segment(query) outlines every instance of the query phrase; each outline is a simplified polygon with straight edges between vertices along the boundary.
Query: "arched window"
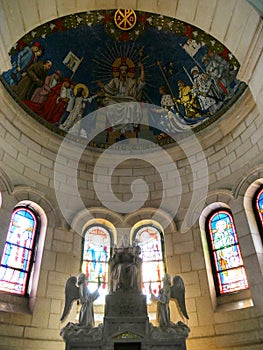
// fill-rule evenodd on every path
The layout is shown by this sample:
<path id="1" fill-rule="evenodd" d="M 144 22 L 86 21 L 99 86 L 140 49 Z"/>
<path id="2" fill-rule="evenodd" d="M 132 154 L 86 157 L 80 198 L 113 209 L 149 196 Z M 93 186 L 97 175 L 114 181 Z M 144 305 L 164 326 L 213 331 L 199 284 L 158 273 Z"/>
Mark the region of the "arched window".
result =
<path id="1" fill-rule="evenodd" d="M 163 236 L 159 229 L 154 226 L 150 225 L 145 225 L 140 227 L 135 231 L 134 236 L 134 240 L 136 240 L 141 248 L 141 257 L 143 261 L 142 268 L 143 290 L 143 294 L 147 295 L 147 298 L 150 299 L 149 284 L 151 283 L 152 288 L 152 292 L 157 295 L 161 287 L 162 279 L 164 275 L 165 271 L 165 267 L 163 257 L 164 257 L 164 253 Z"/>
<path id="2" fill-rule="evenodd" d="M 262 243 L 263 241 L 263 186 L 260 186 L 256 192 L 253 198 L 252 203 L 253 208 L 259 231 L 261 237 Z"/>
<path id="3" fill-rule="evenodd" d="M 101 282 L 100 293 L 100 297 L 98 303 L 107 294 L 108 290 L 108 261 L 110 257 L 111 253 L 111 234 L 108 228 L 103 225 L 97 224 L 88 227 L 85 232 L 83 238 L 83 243 L 82 266 L 81 270 L 87 276 L 89 289 L 90 291 L 94 291 L 97 287 L 98 279 L 99 277 Z"/>
<path id="4" fill-rule="evenodd" d="M 33 269 L 37 247 L 37 243 L 40 229 L 40 218 L 36 211 L 29 206 L 20 206 L 15 208 L 12 214 L 1 261 L 0 272 L 0 291 L 25 296 L 30 294 L 31 284 L 32 281 L 30 279 Z"/>
<path id="5" fill-rule="evenodd" d="M 241 254 L 240 248 L 232 215 L 228 209 L 222 208 L 212 212 L 211 212 L 206 221 L 206 231 L 212 266 L 214 279 L 217 295 L 222 295 L 235 292 L 242 290 L 247 289 L 248 285 L 246 273 Z"/>

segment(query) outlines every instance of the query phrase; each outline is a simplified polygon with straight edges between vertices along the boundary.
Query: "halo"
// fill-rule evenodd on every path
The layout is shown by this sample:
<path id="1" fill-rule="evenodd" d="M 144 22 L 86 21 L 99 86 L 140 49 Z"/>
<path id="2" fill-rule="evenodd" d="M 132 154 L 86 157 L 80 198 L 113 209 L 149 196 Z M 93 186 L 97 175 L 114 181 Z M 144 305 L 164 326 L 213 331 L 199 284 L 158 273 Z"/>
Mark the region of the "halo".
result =
<path id="1" fill-rule="evenodd" d="M 86 85 L 82 83 L 79 83 L 75 85 L 74 88 L 74 94 L 76 97 L 77 91 L 79 88 L 83 88 L 83 89 L 85 93 L 84 98 L 87 98 L 89 94 L 89 90 L 87 86 Z"/>
<path id="2" fill-rule="evenodd" d="M 122 64 L 126 64 L 128 67 L 129 68 L 128 73 L 128 77 L 133 78 L 135 74 L 135 65 L 133 61 L 130 58 L 126 57 L 125 56 L 125 61 L 123 61 L 123 58 L 119 57 L 115 59 L 112 65 L 113 75 L 114 77 L 118 77 L 119 73 L 119 68 Z"/>

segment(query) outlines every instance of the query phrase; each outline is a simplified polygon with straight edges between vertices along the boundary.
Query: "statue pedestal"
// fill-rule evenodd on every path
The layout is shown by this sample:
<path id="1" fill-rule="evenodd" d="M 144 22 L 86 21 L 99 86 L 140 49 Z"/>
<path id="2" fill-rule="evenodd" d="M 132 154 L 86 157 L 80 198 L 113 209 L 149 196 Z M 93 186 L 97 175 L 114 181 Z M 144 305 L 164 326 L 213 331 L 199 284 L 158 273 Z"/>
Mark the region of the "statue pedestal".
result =
<path id="1" fill-rule="evenodd" d="M 110 338 L 114 338 L 120 336 L 123 332 L 123 338 L 127 333 L 127 336 L 133 334 L 135 338 L 144 338 L 148 333 L 149 326 L 149 322 L 147 312 L 146 297 L 140 293 L 128 292 L 125 293 L 121 292 L 117 292 L 106 296 L 105 314 L 104 321 L 104 337 L 109 339 Z"/>
<path id="2" fill-rule="evenodd" d="M 118 291 L 106 296 L 105 314 L 103 324 L 93 328 L 81 328 L 80 326 L 70 323 L 61 330 L 61 334 L 66 344 L 66 350 L 151 350 L 186 350 L 186 339 L 190 330 L 184 323 L 179 322 L 166 329 L 161 329 L 152 325 L 149 321 L 147 311 L 146 297 L 139 293 Z"/>

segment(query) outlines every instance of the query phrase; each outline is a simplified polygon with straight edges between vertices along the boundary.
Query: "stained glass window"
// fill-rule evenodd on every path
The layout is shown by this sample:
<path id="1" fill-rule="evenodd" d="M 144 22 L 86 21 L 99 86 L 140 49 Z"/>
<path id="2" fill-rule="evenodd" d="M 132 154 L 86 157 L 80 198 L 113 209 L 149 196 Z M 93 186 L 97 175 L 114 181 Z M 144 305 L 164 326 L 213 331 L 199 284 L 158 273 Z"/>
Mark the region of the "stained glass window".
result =
<path id="1" fill-rule="evenodd" d="M 159 290 L 161 287 L 162 279 L 164 275 L 165 270 L 163 258 L 163 238 L 161 233 L 155 226 L 151 226 L 147 225 L 139 228 L 135 233 L 135 238 L 141 248 L 141 257 L 143 261 L 142 268 L 143 292 L 147 297 L 148 301 L 150 298 L 149 284 L 151 283 L 152 291 L 155 295 L 158 295 Z"/>
<path id="2" fill-rule="evenodd" d="M 259 232 L 263 243 L 263 186 L 261 186 L 257 191 L 253 199 L 253 207 L 256 218 L 257 224 L 258 224 Z"/>
<path id="3" fill-rule="evenodd" d="M 101 282 L 100 293 L 100 298 L 96 301 L 99 303 L 101 302 L 103 297 L 107 294 L 108 290 L 108 261 L 110 257 L 111 241 L 111 236 L 109 230 L 105 226 L 101 225 L 94 225 L 89 227 L 86 231 L 84 235 L 83 242 L 83 251 L 82 272 L 86 274 L 87 277 L 88 287 L 90 291 L 94 291 L 97 287 L 98 279 L 99 277 Z"/>
<path id="4" fill-rule="evenodd" d="M 207 220 L 207 227 L 208 243 L 209 243 L 215 282 L 217 293 L 219 295 L 235 292 L 248 288 L 248 285 L 246 273 L 242 258 L 235 227 L 231 213 L 225 209 L 220 209 L 210 215 Z"/>
<path id="5" fill-rule="evenodd" d="M 18 207 L 13 211 L 5 243 L 0 268 L 0 291 L 21 295 L 29 295 L 30 291 L 29 292 L 30 273 L 31 275 L 36 247 L 36 242 L 39 230 L 40 220 L 36 213 L 28 207 Z"/>

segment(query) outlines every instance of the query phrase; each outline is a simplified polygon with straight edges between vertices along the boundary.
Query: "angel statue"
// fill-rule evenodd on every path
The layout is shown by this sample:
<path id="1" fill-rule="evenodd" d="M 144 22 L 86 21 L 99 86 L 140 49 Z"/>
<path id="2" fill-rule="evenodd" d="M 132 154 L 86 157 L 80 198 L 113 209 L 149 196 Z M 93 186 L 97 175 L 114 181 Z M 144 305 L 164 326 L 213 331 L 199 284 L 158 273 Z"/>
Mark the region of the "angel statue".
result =
<path id="1" fill-rule="evenodd" d="M 72 303 L 76 300 L 80 300 L 81 306 L 79 317 L 79 326 L 83 327 L 87 327 L 89 328 L 94 327 L 95 323 L 94 316 L 93 303 L 99 296 L 98 290 L 100 286 L 100 278 L 98 278 L 98 285 L 96 290 L 92 294 L 88 289 L 86 283 L 86 277 L 84 273 L 80 273 L 77 278 L 74 276 L 69 277 L 66 282 L 65 291 L 65 303 L 63 313 L 61 317 L 61 323 L 65 320 L 69 313 L 71 309 Z"/>
<path id="2" fill-rule="evenodd" d="M 173 327 L 173 324 L 170 319 L 170 311 L 169 302 L 172 298 L 176 301 L 183 316 L 187 319 L 189 319 L 186 308 L 185 301 L 185 289 L 183 279 L 179 276 L 173 276 L 173 285 L 171 285 L 171 278 L 169 274 L 165 274 L 163 281 L 163 287 L 159 291 L 159 293 L 157 297 L 153 294 L 151 288 L 151 284 L 150 286 L 151 300 L 157 302 L 157 320 L 160 328 L 166 328 Z"/>

